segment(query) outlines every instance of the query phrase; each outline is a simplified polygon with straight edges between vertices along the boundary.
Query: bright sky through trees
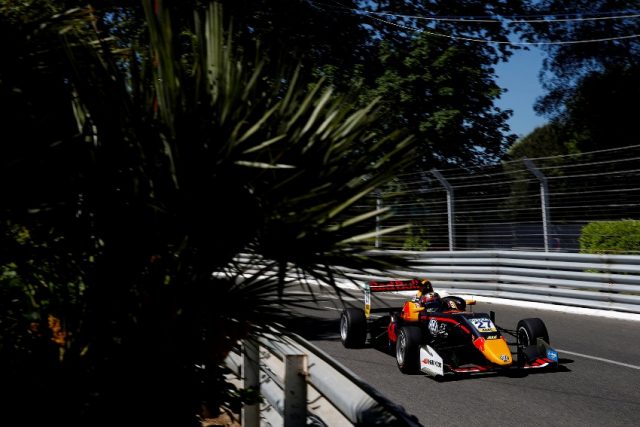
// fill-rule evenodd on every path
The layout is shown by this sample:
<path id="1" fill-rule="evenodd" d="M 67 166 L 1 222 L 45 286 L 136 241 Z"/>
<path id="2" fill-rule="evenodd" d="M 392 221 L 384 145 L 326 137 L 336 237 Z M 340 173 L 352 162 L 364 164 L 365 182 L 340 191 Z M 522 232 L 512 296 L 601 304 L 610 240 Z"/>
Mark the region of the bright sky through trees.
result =
<path id="1" fill-rule="evenodd" d="M 508 63 L 501 63 L 496 68 L 498 79 L 498 85 L 509 90 L 497 102 L 498 106 L 504 109 L 512 109 L 514 113 L 508 122 L 512 131 L 520 137 L 524 136 L 545 123 L 545 118 L 536 114 L 533 108 L 535 101 L 543 92 L 538 76 L 542 65 L 543 53 L 537 47 L 533 46 L 526 50 L 518 50 L 509 59 Z"/>

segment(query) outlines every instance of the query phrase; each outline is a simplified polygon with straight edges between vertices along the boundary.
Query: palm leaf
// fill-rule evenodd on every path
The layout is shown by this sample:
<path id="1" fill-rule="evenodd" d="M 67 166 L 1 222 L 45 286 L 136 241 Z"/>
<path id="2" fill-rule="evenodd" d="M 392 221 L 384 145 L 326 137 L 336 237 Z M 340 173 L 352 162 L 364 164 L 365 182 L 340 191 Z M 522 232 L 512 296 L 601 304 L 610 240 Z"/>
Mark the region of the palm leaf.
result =
<path id="1" fill-rule="evenodd" d="M 64 129 L 56 145 L 75 155 L 65 170 L 67 186 L 36 200 L 39 214 L 28 221 L 43 241 L 32 243 L 41 253 L 18 261 L 22 278 L 35 290 L 40 307 L 56 307 L 70 335 L 62 358 L 53 364 L 73 377 L 67 383 L 85 392 L 74 403 L 65 403 L 66 413 L 87 419 L 109 406 L 112 422 L 129 409 L 143 420 L 145 404 L 166 408 L 158 422 L 183 425 L 201 396 L 183 392 L 196 381 L 190 368 L 196 363 L 216 367 L 233 344 L 248 333 L 290 315 L 293 308 L 319 298 L 310 287 L 305 295 L 290 293 L 290 287 L 308 278 L 335 285 L 344 268 L 363 269 L 390 264 L 394 259 L 365 255 L 375 234 L 369 230 L 374 218 L 385 213 L 372 207 L 369 212 L 352 211 L 355 205 L 412 161 L 413 139 L 397 131 L 384 136 L 372 132 L 381 113 L 375 103 L 357 109 L 353 95 L 340 94 L 320 81 L 310 83 L 298 68 L 265 66 L 263 61 L 245 61 L 223 27 L 220 6 L 214 2 L 195 22 L 191 61 L 185 61 L 168 10 L 159 2 L 143 2 L 149 40 L 132 41 L 129 57 L 116 56 L 113 42 L 88 29 L 86 13 L 55 17 L 47 56 L 69 94 L 53 106 L 66 121 L 75 120 L 76 129 Z M 258 267 L 235 261 L 246 252 L 262 263 Z M 96 391 L 84 378 L 99 379 Z M 132 409 L 127 402 L 143 402 Z M 45 266 L 34 273 L 34 265 Z"/>

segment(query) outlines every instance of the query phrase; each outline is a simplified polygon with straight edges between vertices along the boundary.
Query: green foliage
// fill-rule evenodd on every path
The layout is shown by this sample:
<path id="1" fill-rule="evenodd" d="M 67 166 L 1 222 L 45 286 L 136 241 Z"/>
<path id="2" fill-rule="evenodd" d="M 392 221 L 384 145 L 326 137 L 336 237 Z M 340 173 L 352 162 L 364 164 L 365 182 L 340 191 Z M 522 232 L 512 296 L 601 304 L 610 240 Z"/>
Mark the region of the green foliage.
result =
<path id="1" fill-rule="evenodd" d="M 551 123 L 535 128 L 532 132 L 517 141 L 508 151 L 504 159 L 508 161 L 521 159 L 525 157 L 530 158 L 558 156 L 563 156 L 569 154 L 573 154 L 577 152 L 565 129 L 559 123 Z"/>
<path id="2" fill-rule="evenodd" d="M 621 221 L 603 221 L 591 222 L 582 228 L 580 239 L 580 252 L 585 253 L 616 254 L 640 254 L 640 220 L 623 220 Z"/>
<path id="3" fill-rule="evenodd" d="M 592 151 L 600 149 L 629 146 L 637 144 L 636 132 L 637 108 L 633 107 L 640 97 L 640 87 L 637 83 L 640 78 L 640 64 L 633 66 L 608 66 L 606 70 L 599 72 L 593 72 L 581 79 L 575 88 L 570 99 L 565 102 L 564 126 L 572 137 L 577 147 L 582 151 Z"/>
<path id="4" fill-rule="evenodd" d="M 406 234 L 406 238 L 403 245 L 403 250 L 408 250 L 425 251 L 429 249 L 430 243 L 428 237 L 428 230 L 423 227 L 419 228 L 415 227 L 411 227 Z"/>
<path id="5" fill-rule="evenodd" d="M 446 2 L 418 2 L 414 0 L 365 2 L 354 0 L 342 0 L 337 4 L 291 0 L 269 2 L 254 0 L 225 0 L 226 15 L 234 17 L 234 39 L 247 58 L 255 57 L 256 41 L 260 44 L 263 67 L 276 67 L 282 58 L 292 63 L 300 63 L 303 69 L 344 92 L 359 87 L 362 106 L 381 96 L 388 113 L 378 117 L 378 128 L 388 132 L 400 123 L 412 133 L 419 136 L 421 162 L 427 167 L 453 163 L 463 165 L 494 162 L 514 139 L 509 133 L 506 121 L 511 113 L 497 108 L 494 103 L 503 91 L 495 83 L 495 64 L 507 58 L 512 47 L 507 44 L 476 43 L 448 37 L 470 37 L 505 41 L 514 30 L 506 24 L 479 25 L 473 22 L 438 22 L 433 28 L 422 21 L 411 23 L 394 15 L 453 16 L 512 16 L 522 13 L 522 2 L 517 0 L 497 1 L 450 0 Z M 140 33 L 146 27 L 140 2 L 128 0 L 109 1 L 98 0 L 91 3 L 95 9 L 99 27 L 104 33 L 114 37 L 120 49 L 128 49 L 132 41 L 144 36 Z M 193 10 L 206 8 L 207 1 L 184 0 L 170 4 L 175 29 L 183 36 L 175 47 L 186 61 L 191 57 L 189 34 L 193 29 Z M 365 10 L 384 14 L 380 20 L 354 10 Z M 417 31 L 404 30 L 399 25 L 417 26 Z"/>
<path id="6" fill-rule="evenodd" d="M 640 78 L 640 48 L 636 36 L 640 31 L 640 23 L 630 11 L 637 9 L 637 0 L 582 0 L 569 3 L 560 0 L 528 1 L 532 13 L 542 10 L 547 14 L 573 14 L 578 9 L 584 16 L 598 19 L 580 19 L 560 20 L 551 25 L 530 24 L 527 38 L 543 43 L 542 47 L 547 53 L 542 75 L 546 94 L 537 101 L 536 110 L 559 122 L 563 126 L 568 137 L 580 151 L 587 151 L 626 146 L 635 144 L 637 109 L 632 106 L 638 101 L 639 91 L 637 82 Z M 598 42 L 580 43 L 576 41 L 599 40 Z"/>
<path id="7" fill-rule="evenodd" d="M 539 110 L 549 113 L 561 113 L 566 102 L 571 99 L 576 88 L 584 78 L 595 72 L 605 72 L 612 68 L 625 68 L 638 65 L 638 55 L 640 47 L 634 38 L 617 40 L 605 40 L 594 43 L 567 43 L 563 44 L 551 43 L 543 44 L 542 48 L 547 51 L 549 58 L 544 64 L 545 83 L 550 92 L 539 102 Z M 640 32 L 640 24 L 630 11 L 637 9 L 637 2 L 633 0 L 580 0 L 569 3 L 561 0 L 528 1 L 531 13 L 542 11 L 546 14 L 572 14 L 579 10 L 586 17 L 608 16 L 616 15 L 620 16 L 631 15 L 626 18 L 606 19 L 573 19 L 557 22 L 552 25 L 541 25 L 534 23 L 529 28 L 528 37 L 541 42 L 598 40 L 632 36 Z"/>
<path id="8" fill-rule="evenodd" d="M 373 132 L 381 113 L 376 103 L 355 108 L 355 96 L 342 95 L 321 82 L 308 81 L 301 70 L 262 61 L 260 54 L 247 58 L 223 29 L 221 11 L 214 6 L 199 14 L 189 32 L 172 24 L 170 13 L 157 1 L 158 10 L 145 1 L 146 34 L 138 40 L 103 39 L 93 24 L 107 21 L 91 9 L 78 9 L 44 20 L 17 22 L 13 16 L 0 14 L 0 30 L 7 48 L 0 69 L 0 111 L 6 120 L 4 152 L 0 159 L 0 217 L 0 246 L 2 326 L 0 376 L 13 395 L 1 417 L 8 420 L 33 412 L 35 406 L 52 424 L 79 425 L 151 424 L 198 425 L 197 415 L 204 405 L 213 411 L 233 402 L 220 363 L 237 341 L 291 315 L 292 306 L 308 299 L 286 293 L 289 262 L 297 274 L 307 274 L 332 283 L 340 265 L 361 270 L 377 263 L 363 255 L 375 236 L 362 230 L 376 214 L 350 215 L 351 206 L 412 162 L 414 139 L 399 131 Z M 243 252 L 265 264 L 264 269 L 250 274 L 234 259 Z"/>
<path id="9" fill-rule="evenodd" d="M 434 156 L 452 164 L 469 164 L 475 161 L 488 163 L 494 162 L 502 156 L 507 145 L 502 133 L 508 114 L 490 108 L 501 92 L 493 80 L 493 71 L 490 67 L 490 59 L 469 47 L 462 46 L 450 41 L 438 39 L 425 33 L 412 39 L 407 47 L 400 49 L 396 46 L 383 42 L 381 60 L 384 71 L 376 81 L 377 87 L 372 93 L 380 97 L 390 112 L 384 124 L 401 123 L 418 136 L 420 140 L 430 142 L 422 146 L 425 151 L 423 155 L 427 164 L 434 164 Z M 478 157 L 478 149 L 481 145 L 483 157 Z"/>

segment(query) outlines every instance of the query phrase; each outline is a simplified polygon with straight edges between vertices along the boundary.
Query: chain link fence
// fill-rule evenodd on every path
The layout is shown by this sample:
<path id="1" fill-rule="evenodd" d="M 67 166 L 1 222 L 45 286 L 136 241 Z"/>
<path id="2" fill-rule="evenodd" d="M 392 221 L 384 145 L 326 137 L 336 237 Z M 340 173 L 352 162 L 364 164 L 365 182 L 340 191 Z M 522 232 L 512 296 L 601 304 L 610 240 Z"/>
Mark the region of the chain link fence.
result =
<path id="1" fill-rule="evenodd" d="M 494 249 L 579 252 L 581 231 L 586 224 L 597 221 L 617 221 L 627 219 L 640 219 L 640 145 L 568 155 L 516 160 L 486 167 L 417 171 L 400 176 L 385 188 L 373 194 L 360 205 L 361 210 L 385 207 L 390 208 L 391 216 L 378 215 L 376 226 L 381 231 L 392 230 L 399 225 L 410 223 L 410 228 L 385 234 L 377 238 L 375 246 L 380 249 L 429 250 L 485 250 Z"/>

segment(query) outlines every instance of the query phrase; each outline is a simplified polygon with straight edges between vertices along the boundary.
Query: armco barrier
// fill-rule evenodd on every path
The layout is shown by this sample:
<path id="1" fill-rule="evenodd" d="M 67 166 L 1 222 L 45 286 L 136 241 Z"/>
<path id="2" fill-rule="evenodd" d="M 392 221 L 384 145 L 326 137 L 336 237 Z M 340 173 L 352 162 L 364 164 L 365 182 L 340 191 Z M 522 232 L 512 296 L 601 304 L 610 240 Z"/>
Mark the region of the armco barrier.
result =
<path id="1" fill-rule="evenodd" d="M 242 425 L 248 427 L 260 425 L 260 418 L 275 426 L 290 426 L 307 425 L 306 419 L 315 426 L 421 426 L 416 418 L 406 413 L 404 409 L 386 398 L 324 352 L 295 334 L 285 335 L 274 330 L 274 334 L 265 335 L 258 338 L 244 343 L 242 351 L 229 354 L 226 363 L 244 388 L 259 386 L 261 394 L 266 401 L 262 409 L 257 405 L 243 408 Z M 255 372 L 259 372 L 259 381 L 255 381 Z"/>
<path id="2" fill-rule="evenodd" d="M 436 287 L 454 293 L 467 294 L 550 303 L 579 307 L 614 310 L 623 312 L 640 313 L 640 256 L 624 255 L 605 255 L 539 252 L 499 251 L 448 251 L 428 252 L 406 251 L 371 252 L 371 256 L 393 253 L 409 260 L 410 268 L 406 270 L 386 271 L 372 271 L 365 273 L 345 272 L 351 277 L 360 281 L 386 279 L 397 277 L 428 277 Z"/>
<path id="3" fill-rule="evenodd" d="M 371 251 L 370 255 L 394 254 L 409 260 L 409 268 L 402 270 L 370 271 L 362 272 L 342 270 L 348 277 L 362 284 L 370 280 L 388 280 L 398 278 L 426 277 L 432 281 L 435 287 L 454 293 L 537 302 L 542 302 L 570 306 L 640 314 L 640 255 L 607 255 L 546 252 L 497 251 Z M 254 267 L 258 264 L 254 258 L 244 255 L 238 259 Z"/>

